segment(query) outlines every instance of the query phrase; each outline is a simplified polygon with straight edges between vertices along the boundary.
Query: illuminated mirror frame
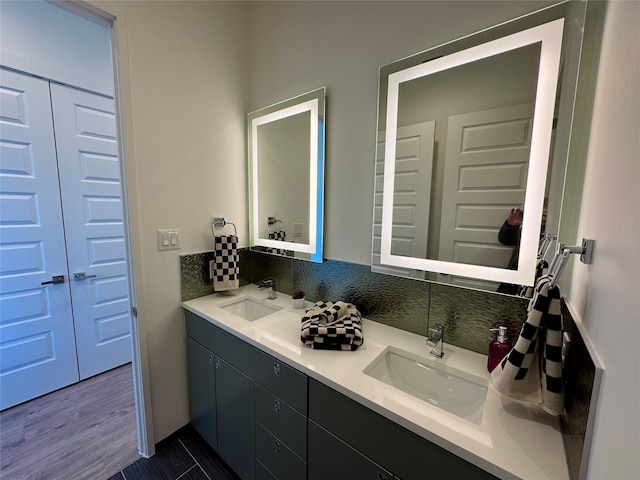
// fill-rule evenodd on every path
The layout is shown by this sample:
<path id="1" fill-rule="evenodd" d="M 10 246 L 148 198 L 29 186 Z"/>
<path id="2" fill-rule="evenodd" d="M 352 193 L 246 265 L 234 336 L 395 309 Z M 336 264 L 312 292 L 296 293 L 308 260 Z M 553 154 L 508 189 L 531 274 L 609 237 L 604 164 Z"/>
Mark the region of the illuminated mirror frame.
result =
<path id="1" fill-rule="evenodd" d="M 251 247 L 260 246 L 277 250 L 284 250 L 309 254 L 311 261 L 322 262 L 323 240 L 324 148 L 324 123 L 325 86 L 321 88 L 248 114 L 249 146 L 249 171 L 250 213 L 249 218 Z M 259 213 L 259 204 L 260 194 L 257 180 L 259 175 L 258 148 L 258 127 L 270 123 L 300 114 L 305 112 L 310 112 L 309 150 L 309 243 L 301 243 L 263 238 L 259 237 L 259 227 L 261 219 Z M 266 221 L 266 217 L 261 220 Z"/>
<path id="2" fill-rule="evenodd" d="M 532 285 L 534 281 L 538 244 L 538 237 L 542 216 L 546 178 L 550 149 L 555 102 L 560 63 L 564 18 L 547 23 L 409 68 L 390 74 L 388 79 L 386 127 L 380 264 L 406 268 L 483 279 L 512 284 Z M 398 106 L 399 84 L 529 45 L 541 42 L 540 60 L 532 129 L 532 133 L 519 259 L 517 270 L 401 256 L 391 254 Z"/>

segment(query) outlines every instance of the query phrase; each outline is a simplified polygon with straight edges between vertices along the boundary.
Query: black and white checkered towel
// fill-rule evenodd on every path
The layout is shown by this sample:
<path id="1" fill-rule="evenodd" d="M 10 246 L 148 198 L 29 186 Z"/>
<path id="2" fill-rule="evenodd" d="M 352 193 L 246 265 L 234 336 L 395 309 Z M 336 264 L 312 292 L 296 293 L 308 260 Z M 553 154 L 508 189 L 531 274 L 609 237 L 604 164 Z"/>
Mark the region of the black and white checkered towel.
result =
<path id="1" fill-rule="evenodd" d="M 362 326 L 361 315 L 354 305 L 343 302 L 335 302 L 337 303 L 318 301 L 310 308 L 305 310 L 305 314 L 302 318 L 301 335 L 301 341 L 315 349 L 324 349 L 354 351 L 364 343 L 362 332 Z"/>
<path id="2" fill-rule="evenodd" d="M 286 232 L 283 230 L 278 230 L 268 233 L 268 238 L 272 240 L 286 241 Z M 286 249 L 281 249 L 269 247 L 266 250 L 270 253 L 285 255 L 286 253 Z"/>
<path id="3" fill-rule="evenodd" d="M 225 291 L 239 288 L 239 257 L 237 245 L 238 239 L 236 235 L 230 235 L 226 236 L 214 236 L 214 268 L 213 283 L 214 291 Z"/>
<path id="4" fill-rule="evenodd" d="M 520 335 L 514 347 L 499 365 L 494 370 L 491 375 L 495 388 L 503 394 L 516 399 L 540 404 L 547 413 L 554 415 L 561 415 L 564 409 L 564 394 L 562 374 L 562 324 L 560 292 L 557 286 L 549 288 L 550 277 L 546 276 L 540 278 L 536 284 L 534 294 L 529 304 L 528 317 L 522 327 Z"/>

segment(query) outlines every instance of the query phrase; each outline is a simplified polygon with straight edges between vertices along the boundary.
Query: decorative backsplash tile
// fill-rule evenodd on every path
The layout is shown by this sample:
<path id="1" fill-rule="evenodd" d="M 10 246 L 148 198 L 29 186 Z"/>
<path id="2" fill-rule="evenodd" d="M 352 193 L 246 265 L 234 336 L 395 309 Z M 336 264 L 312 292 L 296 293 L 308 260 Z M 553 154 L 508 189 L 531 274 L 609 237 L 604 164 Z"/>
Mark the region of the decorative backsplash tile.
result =
<path id="1" fill-rule="evenodd" d="M 370 266 L 331 260 L 315 263 L 243 249 L 240 253 L 241 286 L 273 278 L 276 282 L 276 290 L 288 294 L 298 289 L 304 290 L 308 301 L 326 300 L 335 301 L 341 300 L 355 304 L 365 318 L 425 336 L 429 325 L 445 324 L 445 342 L 487 355 L 491 335 L 489 329 L 499 325 L 507 325 L 510 343 L 514 343 L 526 318 L 528 299 L 520 298 L 381 274 L 371 272 Z M 560 417 L 568 466 L 571 480 L 579 478 L 585 443 L 585 437 L 595 377 L 595 367 L 571 315 L 563 302 L 564 328 L 573 338 L 565 369 L 566 413 Z M 213 259 L 213 251 L 180 256 L 182 279 L 182 299 L 186 300 L 214 293 L 209 275 L 209 260 Z"/>

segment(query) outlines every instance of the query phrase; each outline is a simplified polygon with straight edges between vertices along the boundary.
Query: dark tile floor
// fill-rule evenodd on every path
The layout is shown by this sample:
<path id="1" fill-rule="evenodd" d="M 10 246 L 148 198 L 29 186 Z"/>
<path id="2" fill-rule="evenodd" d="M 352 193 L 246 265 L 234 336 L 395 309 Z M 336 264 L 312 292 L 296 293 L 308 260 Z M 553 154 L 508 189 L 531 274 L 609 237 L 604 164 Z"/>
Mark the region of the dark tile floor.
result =
<path id="1" fill-rule="evenodd" d="M 219 456 L 200 436 L 190 424 L 184 427 L 156 445 L 156 454 L 150 458 L 141 458 L 110 478 L 110 480 L 238 480 L 237 476 Z"/>

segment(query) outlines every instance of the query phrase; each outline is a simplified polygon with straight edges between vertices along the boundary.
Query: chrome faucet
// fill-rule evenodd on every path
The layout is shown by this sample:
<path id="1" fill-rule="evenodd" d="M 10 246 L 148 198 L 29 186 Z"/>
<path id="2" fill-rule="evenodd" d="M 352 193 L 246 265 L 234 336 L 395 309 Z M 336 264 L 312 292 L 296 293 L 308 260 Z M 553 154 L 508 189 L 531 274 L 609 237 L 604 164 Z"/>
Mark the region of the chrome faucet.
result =
<path id="1" fill-rule="evenodd" d="M 277 298 L 277 293 L 275 288 L 276 284 L 275 280 L 271 279 L 268 279 L 263 281 L 258 285 L 259 289 L 269 288 L 268 289 L 268 299 L 273 299 Z"/>
<path id="2" fill-rule="evenodd" d="M 445 325 L 437 325 L 428 329 L 427 341 L 427 345 L 432 347 L 430 354 L 439 358 L 443 357 L 444 353 L 443 349 L 444 341 L 444 329 Z"/>

